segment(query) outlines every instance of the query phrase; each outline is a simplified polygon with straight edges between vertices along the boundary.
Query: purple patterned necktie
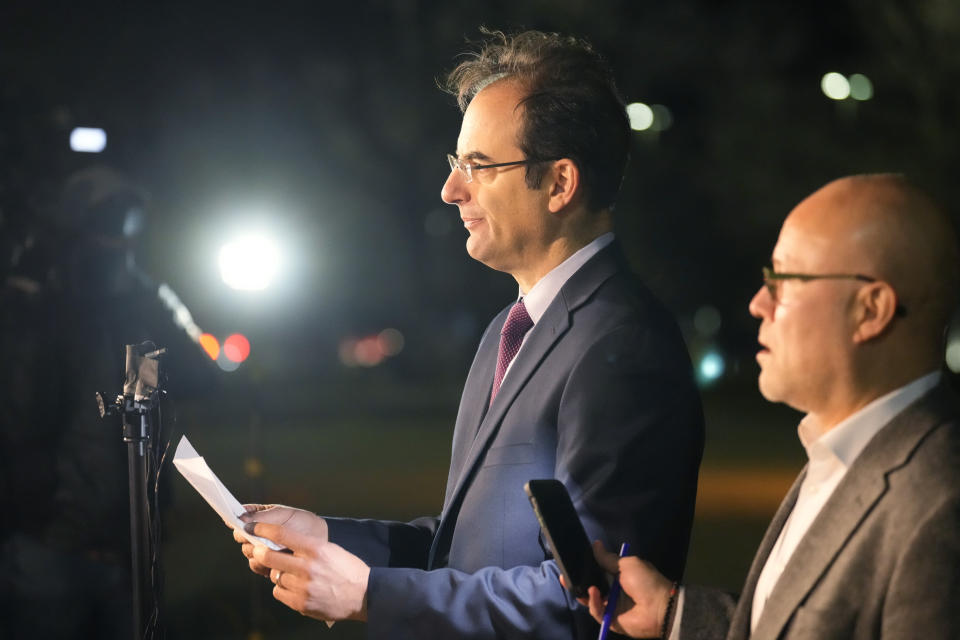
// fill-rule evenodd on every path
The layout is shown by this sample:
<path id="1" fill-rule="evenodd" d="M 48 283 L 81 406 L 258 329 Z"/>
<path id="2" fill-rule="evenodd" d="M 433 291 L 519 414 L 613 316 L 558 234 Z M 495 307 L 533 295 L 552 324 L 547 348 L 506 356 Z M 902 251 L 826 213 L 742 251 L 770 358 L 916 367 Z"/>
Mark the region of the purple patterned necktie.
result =
<path id="1" fill-rule="evenodd" d="M 521 346 L 525 335 L 534 324 L 526 310 L 524 302 L 521 298 L 511 309 L 501 332 L 496 371 L 490 399 L 491 405 L 499 389 L 507 368 Z"/>

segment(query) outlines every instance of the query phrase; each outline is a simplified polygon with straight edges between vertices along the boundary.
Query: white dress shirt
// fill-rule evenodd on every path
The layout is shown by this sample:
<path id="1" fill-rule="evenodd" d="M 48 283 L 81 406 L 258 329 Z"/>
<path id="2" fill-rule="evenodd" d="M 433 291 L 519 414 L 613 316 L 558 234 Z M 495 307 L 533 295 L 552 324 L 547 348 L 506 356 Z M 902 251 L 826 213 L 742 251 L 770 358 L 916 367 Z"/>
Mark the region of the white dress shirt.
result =
<path id="1" fill-rule="evenodd" d="M 539 321 L 562 287 L 571 276 L 575 273 L 591 258 L 614 240 L 613 232 L 607 232 L 598 237 L 577 251 L 545 275 L 525 294 L 521 289 L 517 298 L 523 300 L 527 312 L 535 326 Z M 523 350 L 523 346 L 532 332 L 528 331 L 525 335 L 520 348 L 509 364 L 503 376 L 505 380 L 514 362 Z"/>

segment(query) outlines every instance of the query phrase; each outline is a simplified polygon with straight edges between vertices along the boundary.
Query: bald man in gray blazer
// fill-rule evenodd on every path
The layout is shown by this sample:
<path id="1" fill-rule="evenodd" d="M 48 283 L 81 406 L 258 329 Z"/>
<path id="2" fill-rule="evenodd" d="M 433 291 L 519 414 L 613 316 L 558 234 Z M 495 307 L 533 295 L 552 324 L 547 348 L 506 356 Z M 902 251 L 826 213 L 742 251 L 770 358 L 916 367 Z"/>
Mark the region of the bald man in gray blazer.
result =
<path id="1" fill-rule="evenodd" d="M 960 289 L 960 267 L 955 234 L 942 210 L 900 175 L 851 176 L 828 184 L 798 205 L 786 219 L 773 254 L 773 268 L 764 270 L 764 284 L 750 303 L 751 314 L 760 319 L 759 384 L 763 397 L 807 412 L 797 431 L 810 459 L 778 510 L 755 557 L 739 600 L 716 590 L 672 583 L 639 557 L 619 559 L 598 547 L 597 556 L 611 572 L 618 571 L 629 599 L 621 605 L 614 628 L 635 637 L 791 639 L 960 638 L 960 403 L 942 373 L 943 337 Z M 595 617 L 602 615 L 602 599 L 594 588 L 587 603 Z"/>

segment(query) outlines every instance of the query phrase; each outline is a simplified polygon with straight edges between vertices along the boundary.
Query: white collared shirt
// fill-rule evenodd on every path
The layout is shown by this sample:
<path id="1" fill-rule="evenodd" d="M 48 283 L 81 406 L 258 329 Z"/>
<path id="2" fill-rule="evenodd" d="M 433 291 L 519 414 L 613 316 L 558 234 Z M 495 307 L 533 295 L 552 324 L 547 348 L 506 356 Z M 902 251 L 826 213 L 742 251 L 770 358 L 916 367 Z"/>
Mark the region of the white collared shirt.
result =
<path id="1" fill-rule="evenodd" d="M 875 400 L 822 435 L 822 429 L 811 415 L 807 415 L 798 425 L 798 435 L 808 455 L 807 473 L 801 485 L 797 500 L 761 572 L 754 595 L 751 616 L 751 632 L 755 629 L 767 600 L 801 540 L 856 458 L 877 433 L 905 408 L 939 383 L 941 375 L 939 370 L 925 375 Z"/>
<path id="2" fill-rule="evenodd" d="M 575 273 L 590 259 L 614 240 L 614 235 L 611 231 L 601 235 L 574 253 L 540 279 L 526 294 L 520 289 L 517 300 L 523 299 L 526 310 L 535 326 L 539 321 L 560 290 L 570 277 Z M 525 336 L 520 348 L 508 366 L 504 374 L 504 381 L 531 333 L 529 330 Z"/>

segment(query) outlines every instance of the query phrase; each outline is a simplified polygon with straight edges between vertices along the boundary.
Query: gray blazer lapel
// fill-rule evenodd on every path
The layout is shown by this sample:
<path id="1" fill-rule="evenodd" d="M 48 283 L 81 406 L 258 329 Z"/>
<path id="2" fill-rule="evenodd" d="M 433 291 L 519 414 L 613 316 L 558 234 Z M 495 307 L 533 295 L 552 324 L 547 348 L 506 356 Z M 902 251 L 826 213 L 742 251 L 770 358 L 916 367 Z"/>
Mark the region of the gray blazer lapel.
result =
<path id="1" fill-rule="evenodd" d="M 732 618 L 729 632 L 727 637 L 729 640 L 750 638 L 750 626 L 752 614 L 752 604 L 759 577 L 766 562 L 796 502 L 802 482 L 806 473 L 805 467 L 795 480 L 779 507 L 766 531 L 748 572 L 746 581 Z"/>
<path id="2" fill-rule="evenodd" d="M 767 602 L 753 637 L 758 640 L 778 637 L 794 613 L 823 574 L 827 570 L 850 538 L 887 490 L 886 474 L 903 465 L 921 440 L 941 419 L 942 414 L 930 409 L 941 401 L 942 386 L 935 389 L 899 414 L 875 436 L 857 458 L 804 536 L 790 559 Z"/>

